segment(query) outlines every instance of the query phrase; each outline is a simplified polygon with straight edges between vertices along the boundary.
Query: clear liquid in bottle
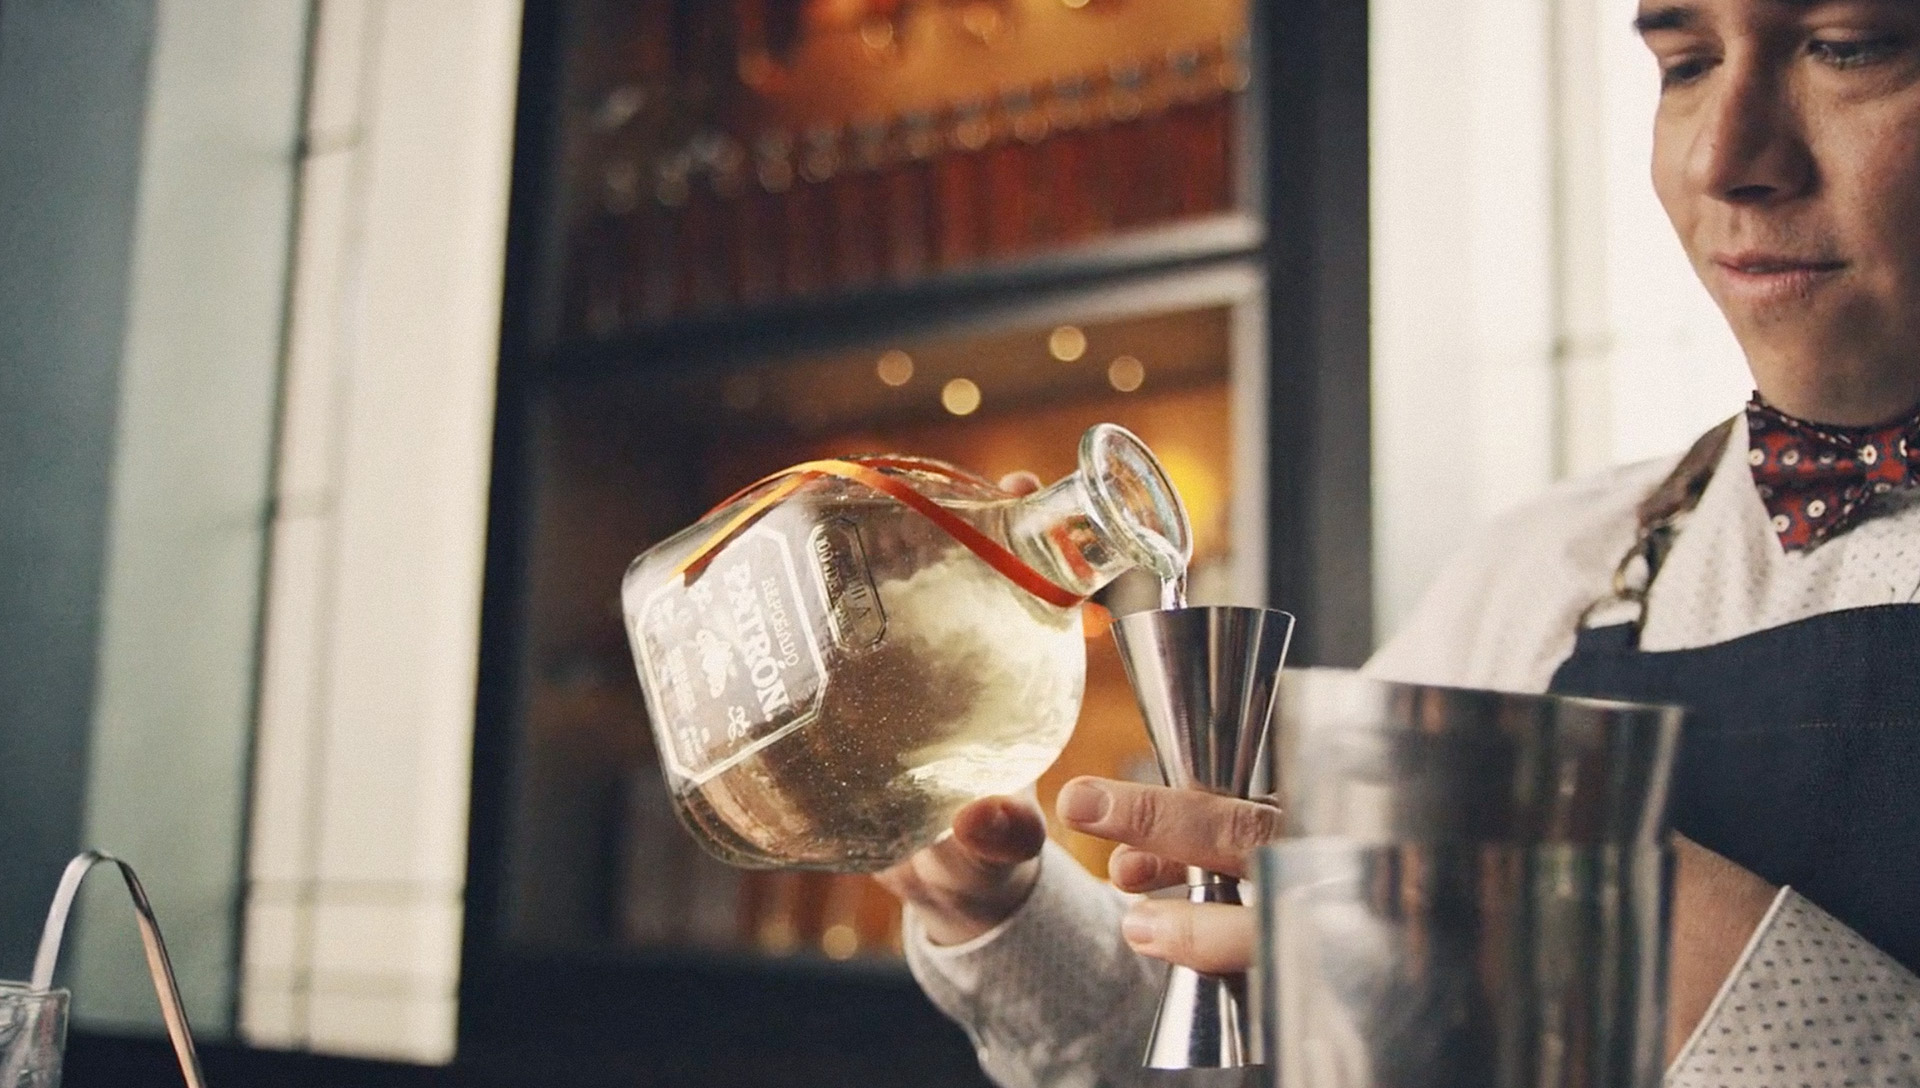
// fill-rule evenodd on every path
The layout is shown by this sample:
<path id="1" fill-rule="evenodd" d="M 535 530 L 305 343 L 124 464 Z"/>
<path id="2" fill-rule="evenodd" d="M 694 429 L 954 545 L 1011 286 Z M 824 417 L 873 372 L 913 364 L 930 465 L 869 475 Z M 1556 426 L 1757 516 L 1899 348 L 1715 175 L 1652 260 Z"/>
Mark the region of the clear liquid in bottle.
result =
<path id="1" fill-rule="evenodd" d="M 1078 601 L 1128 568 L 1144 567 L 1177 585 L 1189 544 L 1184 512 L 1145 447 L 1121 429 L 1103 425 L 1082 441 L 1082 471 L 1033 496 L 1016 499 L 970 476 L 913 473 L 914 485 L 960 523 L 943 526 L 928 514 L 846 478 L 808 480 L 732 535 L 714 536 L 749 499 L 728 505 L 634 561 L 623 588 L 624 609 L 658 747 L 679 817 L 711 853 L 740 866 L 869 871 L 890 865 L 945 833 L 957 808 L 981 797 L 1020 790 L 1050 766 L 1071 735 L 1083 692 L 1086 660 Z M 1051 594 L 1020 584 L 955 534 L 967 528 L 1007 549 Z M 707 558 L 683 576 L 680 565 L 694 554 Z"/>
<path id="2" fill-rule="evenodd" d="M 873 647 L 826 646 L 822 658 L 829 676 L 807 725 L 764 744 L 711 775 L 678 782 L 683 817 L 717 853 L 734 863 L 867 870 L 882 867 L 942 835 L 959 807 L 979 797 L 1018 790 L 1041 775 L 1071 735 L 1084 687 L 1084 649 L 1078 614 L 1005 593 L 1001 576 L 964 549 L 952 548 L 937 561 L 901 577 L 876 577 L 876 599 L 886 618 L 886 639 Z"/>

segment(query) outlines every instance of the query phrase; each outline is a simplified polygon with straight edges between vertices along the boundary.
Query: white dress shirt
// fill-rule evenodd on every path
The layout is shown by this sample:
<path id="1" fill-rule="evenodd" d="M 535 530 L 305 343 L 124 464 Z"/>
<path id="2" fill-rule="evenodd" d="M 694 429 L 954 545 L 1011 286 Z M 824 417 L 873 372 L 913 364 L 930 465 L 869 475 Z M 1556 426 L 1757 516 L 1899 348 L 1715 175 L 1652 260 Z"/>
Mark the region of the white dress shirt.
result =
<path id="1" fill-rule="evenodd" d="M 986 1073 L 1005 1088 L 1117 1088 L 1158 1083 L 1138 1065 L 1158 993 L 1161 969 L 1131 952 L 1118 933 L 1125 899 L 1049 844 L 1032 898 L 1003 925 L 964 946 L 934 947 L 909 910 L 906 949 L 913 972 L 934 1003 L 969 1030 Z M 1495 523 L 1441 574 L 1408 624 L 1366 665 L 1366 672 L 1390 680 L 1527 692 L 1542 692 L 1571 651 L 1582 612 L 1610 593 L 1614 569 L 1635 539 L 1635 507 L 1673 469 L 1676 457 L 1619 468 L 1561 486 Z M 1920 980 L 1790 889 L 1783 890 L 1667 1078 L 1674 1088 L 1920 1086 Z M 1920 600 L 1920 488 L 1879 497 L 1880 514 L 1810 551 L 1789 553 L 1780 547 L 1746 465 L 1745 422 L 1737 424 L 1713 479 L 1685 523 L 1650 593 L 1640 647 L 1653 652 L 1710 645 L 1828 611 Z M 1587 621 L 1599 626 L 1631 617 L 1631 610 L 1597 608 Z M 1190 1084 L 1249 1084 L 1243 1073 L 1222 1071 Z"/>

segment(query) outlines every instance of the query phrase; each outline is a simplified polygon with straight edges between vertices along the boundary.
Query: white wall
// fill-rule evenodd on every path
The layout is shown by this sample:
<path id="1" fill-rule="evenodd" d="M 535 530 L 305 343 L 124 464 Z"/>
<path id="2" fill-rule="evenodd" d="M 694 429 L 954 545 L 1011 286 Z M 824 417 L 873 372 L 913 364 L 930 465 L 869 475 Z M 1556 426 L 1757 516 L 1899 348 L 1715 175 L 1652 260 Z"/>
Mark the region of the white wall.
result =
<path id="1" fill-rule="evenodd" d="M 518 0 L 320 0 L 292 308 L 256 759 L 240 1025 L 250 1043 L 440 1062 L 453 1055 L 483 553 L 520 12 Z"/>
<path id="2" fill-rule="evenodd" d="M 1372 18 L 1372 188 L 1376 630 L 1388 634 L 1445 558 L 1485 516 L 1536 492 L 1552 478 L 1550 156 L 1543 0 L 1374 0 Z"/>
<path id="3" fill-rule="evenodd" d="M 1598 463 L 1646 458 L 1681 448 L 1721 419 L 1739 410 L 1752 388 L 1744 358 L 1713 302 L 1695 277 L 1654 196 L 1649 176 L 1651 121 L 1657 98 L 1657 74 L 1649 53 L 1628 27 L 1635 9 L 1634 0 L 1588 0 L 1597 4 L 1601 32 L 1596 37 L 1602 53 L 1606 199 L 1598 214 L 1606 225 L 1608 311 L 1613 327 L 1604 397 L 1610 408 Z"/>
<path id="4" fill-rule="evenodd" d="M 1489 518 L 1567 475 L 1675 450 L 1740 406 L 1749 387 L 1741 357 L 1674 241 L 1646 178 L 1657 74 L 1630 26 L 1635 0 L 1372 0 L 1373 230 L 1376 629 L 1389 636 L 1443 562 Z"/>

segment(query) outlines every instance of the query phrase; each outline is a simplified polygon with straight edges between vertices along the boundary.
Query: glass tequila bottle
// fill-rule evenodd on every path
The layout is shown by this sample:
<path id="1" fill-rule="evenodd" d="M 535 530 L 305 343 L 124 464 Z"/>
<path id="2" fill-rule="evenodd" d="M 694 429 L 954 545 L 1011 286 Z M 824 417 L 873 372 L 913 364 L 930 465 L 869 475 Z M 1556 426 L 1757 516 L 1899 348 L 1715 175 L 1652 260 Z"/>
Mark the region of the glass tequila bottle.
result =
<path id="1" fill-rule="evenodd" d="M 664 771 L 682 821 L 705 847 L 725 861 L 744 866 L 870 871 L 892 864 L 944 834 L 956 809 L 977 798 L 1020 789 L 1036 779 L 1064 748 L 1078 713 L 1086 673 L 1080 607 L 1086 597 L 1128 569 L 1145 568 L 1171 587 L 1181 578 L 1192 547 L 1185 513 L 1163 470 L 1138 437 L 1105 423 L 1086 432 L 1075 473 L 1029 496 L 1015 496 L 948 464 L 903 456 L 810 462 L 756 484 L 633 561 L 622 585 L 627 627 Z"/>

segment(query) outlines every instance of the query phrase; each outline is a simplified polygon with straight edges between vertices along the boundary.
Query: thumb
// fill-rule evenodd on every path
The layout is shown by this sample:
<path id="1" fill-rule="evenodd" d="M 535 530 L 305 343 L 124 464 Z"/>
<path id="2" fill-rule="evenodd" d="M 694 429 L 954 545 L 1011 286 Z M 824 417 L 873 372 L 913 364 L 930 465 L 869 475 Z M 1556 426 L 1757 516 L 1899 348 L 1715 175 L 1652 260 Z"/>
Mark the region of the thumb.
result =
<path id="1" fill-rule="evenodd" d="M 1044 821 L 1036 806 L 1010 797 L 990 797 L 969 804 L 957 812 L 952 825 L 956 844 L 981 861 L 991 865 L 1014 865 L 1036 856 L 1044 845 L 1046 834 Z"/>
<path id="2" fill-rule="evenodd" d="M 965 805 L 955 816 L 954 833 L 875 876 L 883 886 L 920 912 L 926 935 L 936 945 L 957 945 L 988 931 L 1018 910 L 1038 879 L 1038 855 L 1045 838 L 1044 824 L 1035 804 L 1005 797 L 992 797 Z"/>

